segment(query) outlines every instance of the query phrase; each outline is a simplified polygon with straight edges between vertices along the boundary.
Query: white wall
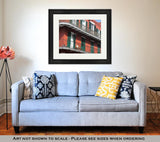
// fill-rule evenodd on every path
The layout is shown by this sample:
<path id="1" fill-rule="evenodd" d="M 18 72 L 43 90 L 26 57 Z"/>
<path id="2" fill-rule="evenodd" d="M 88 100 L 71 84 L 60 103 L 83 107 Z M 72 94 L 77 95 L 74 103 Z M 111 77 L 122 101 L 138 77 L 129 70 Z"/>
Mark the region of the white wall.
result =
<path id="1" fill-rule="evenodd" d="M 9 61 L 13 82 L 20 80 L 23 75 L 31 75 L 36 70 L 66 71 L 75 71 L 90 70 L 99 71 L 118 70 L 124 72 L 124 73 L 137 74 L 139 80 L 143 82 L 148 86 L 160 86 L 160 55 L 159 57 L 160 49 L 160 27 L 159 29 L 160 21 L 160 0 L 117 0 L 82 0 L 78 1 L 72 0 L 12 0 L 4 0 L 4 43 L 13 47 L 16 53 L 16 59 L 12 61 Z M 112 9 L 112 65 L 49 65 L 48 62 L 48 9 L 66 9 L 90 9 Z"/>
<path id="2" fill-rule="evenodd" d="M 125 73 L 137 74 L 139 80 L 147 84 L 147 85 L 156 86 L 160 85 L 160 67 L 159 63 L 160 57 L 159 55 L 160 51 L 160 27 L 159 29 L 160 21 L 160 0 L 129 0 L 131 1 L 125 0 L 86 0 L 77 1 L 73 0 L 30 0 L 5 0 L 4 9 L 4 42 L 6 45 L 10 45 L 15 49 L 16 55 L 16 59 L 12 61 L 9 61 L 11 69 L 13 81 L 21 80 L 22 75 L 30 75 L 35 70 L 44 70 L 67 71 L 96 70 L 104 71 L 111 70 L 119 70 Z M 65 8 L 72 9 L 70 8 L 88 9 L 86 8 L 99 9 L 103 8 L 106 9 L 112 9 L 112 65 L 48 65 L 48 9 L 52 8 L 61 9 Z"/>
<path id="3" fill-rule="evenodd" d="M 4 89 L 3 83 L 4 79 L 4 74 L 2 74 L 2 76 L 0 78 L 0 116 L 4 111 L 4 99 L 3 95 Z M 3 44 L 3 0 L 0 0 L 0 48 Z M 2 62 L 0 59 L 0 70 L 1 68 Z"/>
<path id="4" fill-rule="evenodd" d="M 2 19 L 3 15 L 3 0 L 0 0 L 0 47 L 2 44 L 2 39 L 3 39 L 2 35 L 3 35 L 2 27 L 3 19 L 2 21 L 3 17 Z"/>
<path id="5" fill-rule="evenodd" d="M 3 16 L 2 11 L 2 0 L 0 0 L 0 48 L 2 44 L 2 38 L 3 40 L 2 35 L 2 14 Z M 2 79 L 0 76 L 0 108 L 1 106 L 2 102 L 1 104 L 2 100 L 1 102 L 2 98 Z M 0 63 L 0 68 L 1 66 L 1 61 Z M 1 112 L 0 111 L 0 113 L 1 113 Z"/>

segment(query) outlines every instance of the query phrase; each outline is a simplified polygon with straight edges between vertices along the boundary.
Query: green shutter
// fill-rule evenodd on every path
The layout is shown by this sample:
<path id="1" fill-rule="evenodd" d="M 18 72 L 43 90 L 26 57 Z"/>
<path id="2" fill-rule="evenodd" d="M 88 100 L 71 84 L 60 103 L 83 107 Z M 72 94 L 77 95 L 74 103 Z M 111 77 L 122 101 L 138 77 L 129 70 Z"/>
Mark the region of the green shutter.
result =
<path id="1" fill-rule="evenodd" d="M 70 47 L 71 36 L 71 32 L 68 32 L 68 36 L 67 45 L 67 47 L 71 48 Z"/>
<path id="2" fill-rule="evenodd" d="M 98 37 L 99 36 L 100 36 L 99 30 L 98 28 L 96 32 L 98 33 L 96 33 Z"/>
<path id="3" fill-rule="evenodd" d="M 95 43 L 91 42 L 91 53 L 94 53 L 94 44 Z"/>
<path id="4" fill-rule="evenodd" d="M 100 44 L 98 44 L 98 53 L 100 53 Z"/>
<path id="5" fill-rule="evenodd" d="M 79 20 L 77 20 L 77 26 L 79 26 Z"/>
<path id="6" fill-rule="evenodd" d="M 99 29 L 95 28 L 95 33 L 97 37 L 98 31 L 98 30 Z"/>
<path id="7" fill-rule="evenodd" d="M 72 20 L 70 20 L 70 23 L 72 23 Z"/>
<path id="8" fill-rule="evenodd" d="M 91 29 L 91 23 L 89 21 L 89 29 Z"/>
<path id="9" fill-rule="evenodd" d="M 96 26 L 94 24 L 94 32 L 96 30 Z"/>
<path id="10" fill-rule="evenodd" d="M 74 33 L 74 47 L 72 48 L 75 48 L 76 39 L 76 35 Z"/>
<path id="11" fill-rule="evenodd" d="M 80 24 L 82 28 L 82 20 L 80 20 Z"/>
<path id="12" fill-rule="evenodd" d="M 83 37 L 81 40 L 81 50 L 85 51 L 85 39 Z"/>

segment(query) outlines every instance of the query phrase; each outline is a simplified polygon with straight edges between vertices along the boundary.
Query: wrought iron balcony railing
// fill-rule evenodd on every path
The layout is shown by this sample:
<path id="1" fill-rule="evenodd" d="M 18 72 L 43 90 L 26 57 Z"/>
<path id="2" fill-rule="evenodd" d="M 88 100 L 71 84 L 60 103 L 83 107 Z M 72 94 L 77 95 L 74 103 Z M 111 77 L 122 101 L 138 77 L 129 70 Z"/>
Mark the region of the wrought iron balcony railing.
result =
<path id="1" fill-rule="evenodd" d="M 59 46 L 60 48 L 67 47 L 69 49 L 74 49 L 78 52 L 79 51 L 81 51 L 85 53 L 101 53 L 101 48 L 96 45 L 91 46 L 91 45 L 84 44 L 83 47 L 81 41 L 77 41 L 76 39 L 76 41 L 71 43 L 71 41 L 68 45 L 68 40 L 64 39 L 60 39 L 59 42 Z"/>
<path id="2" fill-rule="evenodd" d="M 65 23 L 69 23 L 74 26 L 86 32 L 91 34 L 92 35 L 97 36 L 95 37 L 101 38 L 101 32 L 97 32 L 95 28 L 94 31 L 92 29 L 88 28 L 87 23 L 86 26 L 83 26 L 80 22 L 80 20 L 76 21 L 78 20 L 61 20 L 58 22 L 63 23 L 61 22 Z"/>

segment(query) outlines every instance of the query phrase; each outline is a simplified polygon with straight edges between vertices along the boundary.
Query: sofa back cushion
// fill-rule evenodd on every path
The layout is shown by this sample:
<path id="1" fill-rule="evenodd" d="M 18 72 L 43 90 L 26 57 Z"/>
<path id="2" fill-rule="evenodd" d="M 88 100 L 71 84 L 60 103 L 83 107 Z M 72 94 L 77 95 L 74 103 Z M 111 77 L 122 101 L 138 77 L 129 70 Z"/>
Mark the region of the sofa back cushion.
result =
<path id="1" fill-rule="evenodd" d="M 102 78 L 104 75 L 110 77 L 116 77 L 118 75 L 123 75 L 123 73 L 121 72 L 101 72 L 87 71 L 83 71 L 79 73 L 79 92 L 78 96 L 91 96 L 95 95 L 98 88 L 101 82 Z"/>
<path id="2" fill-rule="evenodd" d="M 57 95 L 62 96 L 78 96 L 78 73 L 76 72 L 56 72 L 57 86 Z"/>
<path id="3" fill-rule="evenodd" d="M 78 94 L 78 73 L 76 72 L 58 72 L 42 71 L 36 71 L 37 74 L 47 75 L 48 76 L 52 74 L 54 74 L 56 78 L 55 81 L 56 79 L 55 83 L 56 81 L 56 95 L 59 96 L 77 96 Z"/>

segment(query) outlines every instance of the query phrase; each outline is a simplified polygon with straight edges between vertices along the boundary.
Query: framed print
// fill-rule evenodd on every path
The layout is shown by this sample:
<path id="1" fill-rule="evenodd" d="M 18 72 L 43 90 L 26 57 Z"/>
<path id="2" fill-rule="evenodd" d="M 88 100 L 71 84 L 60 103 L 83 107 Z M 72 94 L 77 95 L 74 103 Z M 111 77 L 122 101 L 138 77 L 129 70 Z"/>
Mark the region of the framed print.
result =
<path id="1" fill-rule="evenodd" d="M 49 56 L 49 64 L 111 64 L 111 10 L 109 9 L 64 9 L 49 9 L 49 50 L 48 48 Z"/>

